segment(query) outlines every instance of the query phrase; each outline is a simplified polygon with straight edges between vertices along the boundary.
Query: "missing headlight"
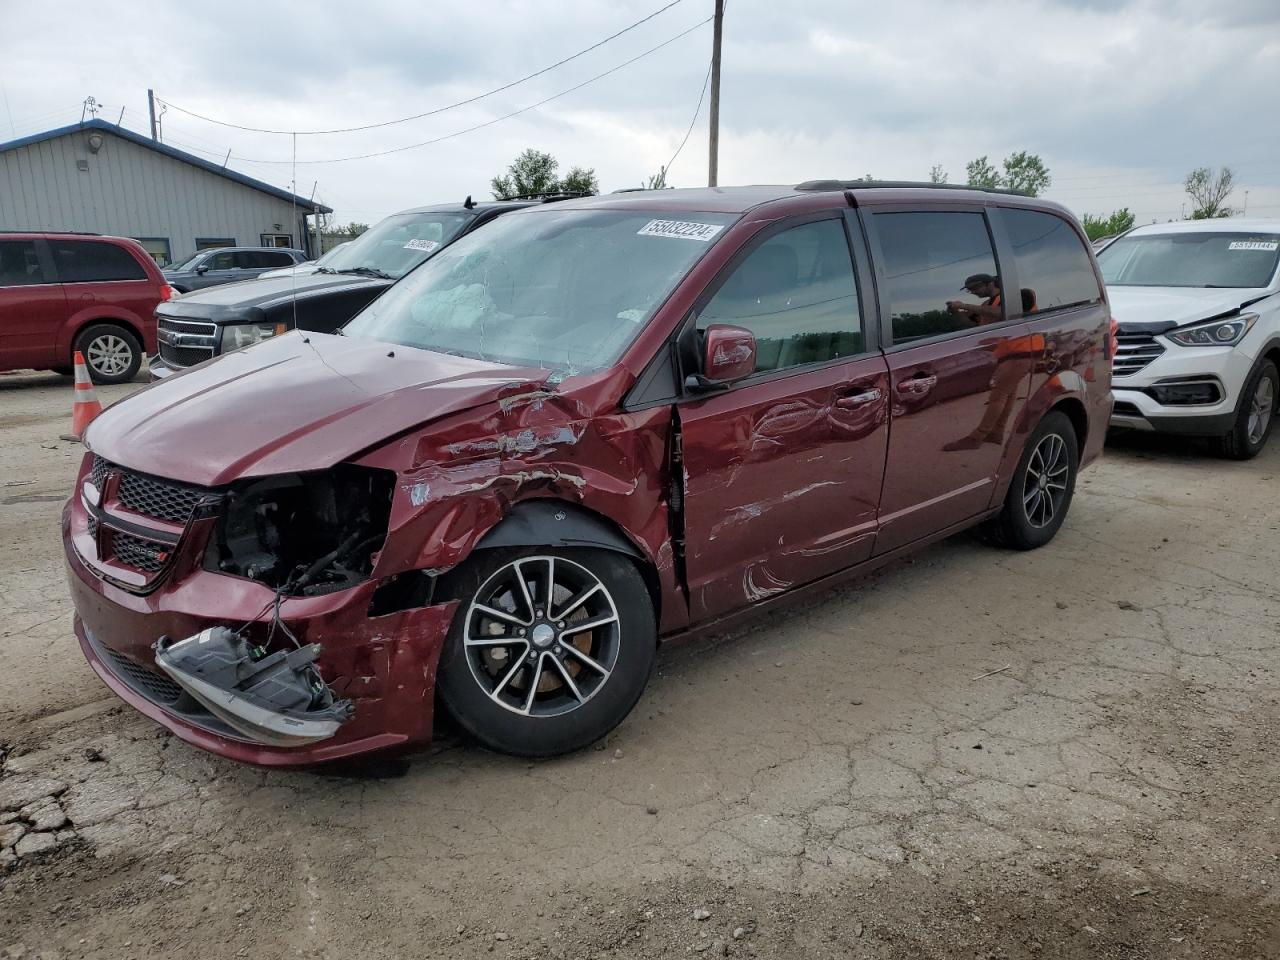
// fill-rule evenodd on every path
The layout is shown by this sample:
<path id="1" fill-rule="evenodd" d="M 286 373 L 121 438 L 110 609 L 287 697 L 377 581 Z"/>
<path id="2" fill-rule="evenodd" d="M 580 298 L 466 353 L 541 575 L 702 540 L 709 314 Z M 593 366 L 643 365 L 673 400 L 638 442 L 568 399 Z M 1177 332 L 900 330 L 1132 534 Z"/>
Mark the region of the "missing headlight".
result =
<path id="1" fill-rule="evenodd" d="M 344 589 L 366 579 L 372 571 L 373 556 L 385 540 L 394 484 L 393 473 L 343 464 L 325 472 L 288 474 L 249 480 L 233 487 L 226 497 L 216 536 L 211 542 L 206 567 L 263 582 L 286 595 L 313 595 Z"/>

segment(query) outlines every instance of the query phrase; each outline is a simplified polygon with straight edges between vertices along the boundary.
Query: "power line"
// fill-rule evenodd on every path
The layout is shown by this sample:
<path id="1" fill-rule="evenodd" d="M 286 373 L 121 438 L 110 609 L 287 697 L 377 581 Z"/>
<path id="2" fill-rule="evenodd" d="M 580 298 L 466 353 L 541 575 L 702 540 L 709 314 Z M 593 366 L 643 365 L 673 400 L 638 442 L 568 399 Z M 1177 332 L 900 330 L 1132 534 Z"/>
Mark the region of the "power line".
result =
<path id="1" fill-rule="evenodd" d="M 578 90 L 614 73 L 650 55 L 693 32 L 711 21 L 714 17 L 707 17 L 678 34 L 630 59 L 575 85 L 534 103 L 506 114 L 439 137 L 416 143 L 360 155 L 313 160 L 296 160 L 297 164 L 315 164 L 338 163 L 375 158 L 435 144 L 485 128 L 528 112 Z M 292 160 L 252 159 L 233 155 L 229 159 L 243 162 L 269 164 L 292 164 Z"/>
<path id="2" fill-rule="evenodd" d="M 322 130 L 299 131 L 259 128 L 237 124 L 205 116 L 162 99 L 156 98 L 172 109 L 207 122 L 249 132 L 276 134 L 317 135 L 326 135 L 356 132 L 386 127 L 425 118 L 474 103 L 507 90 L 546 73 L 574 60 L 606 44 L 654 18 L 684 1 L 672 0 L 666 5 L 619 31 L 569 56 L 539 70 L 486 92 L 464 100 L 407 117 L 354 127 Z"/>
<path id="3" fill-rule="evenodd" d="M 712 67 L 709 63 L 695 111 L 684 137 L 676 149 L 668 163 L 663 169 L 668 175 L 672 166 L 686 144 L 697 121 L 707 91 L 707 87 L 711 77 Z"/>

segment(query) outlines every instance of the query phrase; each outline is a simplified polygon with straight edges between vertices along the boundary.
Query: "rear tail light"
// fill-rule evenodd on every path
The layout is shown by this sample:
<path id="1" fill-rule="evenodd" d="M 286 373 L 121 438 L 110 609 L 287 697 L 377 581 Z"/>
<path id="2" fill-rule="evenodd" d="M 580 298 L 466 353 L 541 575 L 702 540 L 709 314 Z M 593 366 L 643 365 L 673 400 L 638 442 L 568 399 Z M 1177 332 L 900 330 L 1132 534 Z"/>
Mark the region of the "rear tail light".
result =
<path id="1" fill-rule="evenodd" d="M 160 298 L 162 302 L 172 299 L 175 290 L 168 284 L 166 283 L 161 285 Z"/>
<path id="2" fill-rule="evenodd" d="M 1110 320 L 1108 343 L 1108 361 L 1114 361 L 1118 351 L 1118 329 L 1119 325 L 1116 318 L 1113 315 Z"/>

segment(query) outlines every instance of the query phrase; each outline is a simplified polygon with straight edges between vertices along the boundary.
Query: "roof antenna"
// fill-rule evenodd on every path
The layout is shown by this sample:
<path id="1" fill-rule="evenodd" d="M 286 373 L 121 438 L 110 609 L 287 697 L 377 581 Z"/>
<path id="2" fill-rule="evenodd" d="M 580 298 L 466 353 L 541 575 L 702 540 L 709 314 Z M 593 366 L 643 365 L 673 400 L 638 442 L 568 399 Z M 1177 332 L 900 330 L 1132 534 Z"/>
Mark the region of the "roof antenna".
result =
<path id="1" fill-rule="evenodd" d="M 474 208 L 477 204 L 473 200 L 471 195 L 467 195 L 463 205 L 465 209 L 469 210 Z"/>

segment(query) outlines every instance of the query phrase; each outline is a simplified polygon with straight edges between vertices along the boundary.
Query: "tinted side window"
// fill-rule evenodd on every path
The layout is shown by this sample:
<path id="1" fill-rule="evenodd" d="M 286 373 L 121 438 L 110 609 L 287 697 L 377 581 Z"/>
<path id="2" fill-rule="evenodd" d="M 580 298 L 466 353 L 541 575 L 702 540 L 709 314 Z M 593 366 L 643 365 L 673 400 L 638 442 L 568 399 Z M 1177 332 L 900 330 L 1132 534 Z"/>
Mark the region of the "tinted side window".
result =
<path id="1" fill-rule="evenodd" d="M 734 324 L 750 330 L 757 339 L 757 371 L 768 371 L 855 355 L 863 351 L 862 321 L 849 247 L 841 221 L 826 220 L 788 228 L 765 241 L 741 262 L 703 310 L 697 326 L 701 330 L 714 323 Z"/>
<path id="2" fill-rule="evenodd" d="M 874 222 L 880 241 L 894 344 L 975 328 L 983 323 L 998 322 L 1000 302 L 998 271 L 984 214 L 960 212 L 875 213 Z M 969 307 L 989 307 L 986 317 L 967 311 Z M 974 280 L 988 277 L 990 285 Z"/>
<path id="3" fill-rule="evenodd" d="M 1095 302 L 1102 296 L 1087 252 L 1077 234 L 1065 220 L 1047 213 L 1020 209 L 1003 209 L 1002 213 L 1012 246 L 1020 284 L 1022 307 L 1025 312 L 1041 311 Z"/>
<path id="4" fill-rule="evenodd" d="M 65 240 L 50 240 L 50 244 L 61 282 L 67 283 L 136 280 L 146 280 L 146 274 L 142 267 L 128 250 L 113 244 L 95 241 Z"/>
<path id="5" fill-rule="evenodd" d="M 0 240 L 0 287 L 39 284 L 48 282 L 41 267 L 33 241 Z"/>
<path id="6" fill-rule="evenodd" d="M 237 255 L 229 252 L 224 252 L 213 255 L 205 260 L 203 264 L 207 269 L 214 270 L 224 270 L 231 269 L 239 264 L 234 261 Z"/>
<path id="7" fill-rule="evenodd" d="M 295 260 L 294 256 L 288 253 L 264 252 L 261 256 L 263 261 L 263 265 L 267 267 L 277 267 L 290 266 L 294 264 Z"/>

